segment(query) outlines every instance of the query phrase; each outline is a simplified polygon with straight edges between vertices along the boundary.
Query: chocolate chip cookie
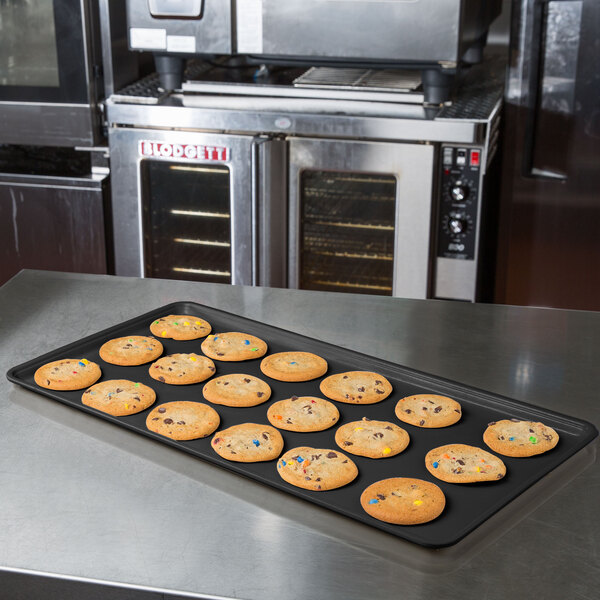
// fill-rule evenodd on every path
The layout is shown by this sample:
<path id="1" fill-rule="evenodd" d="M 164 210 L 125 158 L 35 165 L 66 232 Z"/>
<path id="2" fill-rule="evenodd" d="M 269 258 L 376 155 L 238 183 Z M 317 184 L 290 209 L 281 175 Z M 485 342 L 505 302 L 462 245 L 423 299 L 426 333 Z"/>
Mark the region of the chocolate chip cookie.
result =
<path id="1" fill-rule="evenodd" d="M 211 332 L 211 325 L 206 321 L 197 316 L 187 315 L 168 315 L 168 316 L 157 319 L 150 324 L 150 330 L 152 334 L 160 338 L 169 338 L 182 341 L 196 339 L 204 337 Z"/>
<path id="2" fill-rule="evenodd" d="M 544 453 L 554 448 L 559 440 L 559 435 L 554 429 L 539 422 L 525 421 L 513 419 L 494 422 L 489 424 L 483 435 L 484 442 L 494 451 L 505 456 L 516 457 L 528 457 Z"/>
<path id="3" fill-rule="evenodd" d="M 344 450 L 353 454 L 375 459 L 391 457 L 400 453 L 408 446 L 410 439 L 409 435 L 405 430 L 390 422 L 373 420 L 363 417 L 362 421 L 356 421 L 347 423 L 338 428 L 335 434 L 335 440 L 337 445 Z"/>
<path id="4" fill-rule="evenodd" d="M 502 460 L 494 455 L 480 448 L 463 444 L 449 444 L 435 448 L 428 452 L 425 458 L 425 466 L 432 475 L 443 481 L 453 483 L 465 483 L 489 481 L 496 481 L 502 479 L 506 473 L 506 468 Z"/>
<path id="5" fill-rule="evenodd" d="M 243 374 L 228 374 L 213 379 L 206 384 L 203 389 L 203 394 L 205 399 L 213 403 L 233 407 L 249 407 L 258 405 L 267 401 L 271 396 L 271 388 L 267 383 L 260 379 L 251 375 Z"/>
<path id="6" fill-rule="evenodd" d="M 398 401 L 395 409 L 395 413 L 398 419 L 404 422 L 418 427 L 427 428 L 437 428 L 446 427 L 452 425 L 460 420 L 462 415 L 461 405 L 456 401 L 448 397 L 431 394 L 419 394 L 406 397 Z"/>
<path id="7" fill-rule="evenodd" d="M 185 354 L 180 353 L 166 356 L 161 358 L 150 366 L 149 373 L 152 378 L 164 383 L 175 385 L 184 385 L 198 383 L 204 381 L 210 377 L 215 373 L 215 366 L 212 360 L 204 356 L 193 353 Z"/>
<path id="8" fill-rule="evenodd" d="M 108 380 L 96 384 L 85 391 L 82 396 L 82 403 L 86 405 L 113 416 L 122 416 L 131 415 L 143 411 L 153 404 L 157 396 L 153 389 L 143 384 L 127 380 Z"/>
<path id="9" fill-rule="evenodd" d="M 327 362 L 320 356 L 307 352 L 292 351 L 288 352 L 282 352 L 270 355 L 263 359 L 260 365 L 261 371 L 267 376 L 280 381 L 293 382 L 308 381 L 319 377 L 326 373 L 328 366 Z"/>
<path id="10" fill-rule="evenodd" d="M 153 337 L 141 336 L 127 336 L 116 338 L 108 341 L 102 345 L 99 351 L 100 357 L 107 363 L 123 366 L 134 366 L 144 364 L 156 359 L 163 353 L 163 347 L 161 343 Z"/>
<path id="11" fill-rule="evenodd" d="M 278 430 L 268 425 L 252 423 L 242 423 L 217 432 L 211 442 L 211 446 L 216 453 L 228 460 L 238 462 L 260 462 L 273 460 L 279 456 L 283 448 L 284 442 L 282 437 Z"/>
<path id="12" fill-rule="evenodd" d="M 267 417 L 270 423 L 279 429 L 300 432 L 322 431 L 334 425 L 339 419 L 340 415 L 338 409 L 333 403 L 318 397 L 302 396 L 303 397 L 294 396 L 290 398 L 273 403 L 267 411 Z"/>
<path id="13" fill-rule="evenodd" d="M 323 380 L 320 385 L 321 392 L 327 397 L 333 400 L 346 403 L 357 404 L 371 404 L 379 402 L 388 397 L 392 390 L 392 386 L 388 380 L 378 373 L 361 371 L 352 371 L 331 375 Z"/>
<path id="14" fill-rule="evenodd" d="M 214 360 L 225 361 L 244 361 L 259 358 L 266 354 L 268 348 L 267 343 L 255 336 L 246 333 L 234 332 L 226 332 L 208 336 L 202 343 L 201 349 L 206 355 Z"/>
<path id="15" fill-rule="evenodd" d="M 47 389 L 68 391 L 82 389 L 88 387 L 97 381 L 101 377 L 102 373 L 100 367 L 95 363 L 83 358 L 79 359 L 64 359 L 55 361 L 48 363 L 37 369 L 34 375 L 35 383 L 39 386 Z"/>
<path id="16" fill-rule="evenodd" d="M 203 403 L 184 401 L 175 401 L 161 404 L 152 410 L 148 415 L 146 421 L 146 427 L 151 431 L 172 439 L 181 441 L 206 437 L 215 431 L 220 423 L 220 418 L 217 412 L 211 407 Z"/>

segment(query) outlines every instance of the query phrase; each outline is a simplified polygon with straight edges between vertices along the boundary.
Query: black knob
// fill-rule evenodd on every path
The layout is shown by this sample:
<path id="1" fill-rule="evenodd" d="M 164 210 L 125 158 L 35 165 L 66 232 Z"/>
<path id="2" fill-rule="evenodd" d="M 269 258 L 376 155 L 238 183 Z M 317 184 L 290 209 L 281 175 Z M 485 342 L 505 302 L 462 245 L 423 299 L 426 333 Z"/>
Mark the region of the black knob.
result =
<path id="1" fill-rule="evenodd" d="M 461 181 L 455 181 L 451 188 L 450 192 L 452 199 L 457 202 L 463 202 L 467 198 L 469 193 L 469 189 L 467 185 Z"/>
<path id="2" fill-rule="evenodd" d="M 463 219 L 457 217 L 449 219 L 448 226 L 451 233 L 458 234 L 465 232 L 469 224 Z"/>

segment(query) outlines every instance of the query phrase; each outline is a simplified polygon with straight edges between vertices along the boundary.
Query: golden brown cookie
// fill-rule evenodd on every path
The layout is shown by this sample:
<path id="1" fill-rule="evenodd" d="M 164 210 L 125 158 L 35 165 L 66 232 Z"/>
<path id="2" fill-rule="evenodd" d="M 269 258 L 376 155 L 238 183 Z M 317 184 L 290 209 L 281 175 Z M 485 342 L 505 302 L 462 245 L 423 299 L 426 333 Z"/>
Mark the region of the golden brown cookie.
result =
<path id="1" fill-rule="evenodd" d="M 151 337 L 143 336 L 127 336 L 116 338 L 108 341 L 101 346 L 99 353 L 101 358 L 108 363 L 123 366 L 133 366 L 147 363 L 159 357 L 163 351 L 163 346 L 159 341 Z"/>
<path id="2" fill-rule="evenodd" d="M 143 411 L 153 404 L 156 398 L 154 390 L 146 385 L 127 380 L 108 380 L 96 384 L 85 391 L 82 396 L 82 403 L 113 416 L 122 416 L 131 415 Z"/>
<path id="3" fill-rule="evenodd" d="M 205 399 L 213 403 L 233 407 L 249 407 L 258 405 L 269 400 L 271 393 L 271 388 L 267 383 L 260 379 L 251 375 L 243 374 L 228 374 L 213 379 L 206 384 L 203 389 L 203 394 Z"/>
<path id="4" fill-rule="evenodd" d="M 381 480 L 374 483 L 365 489 L 361 496 L 360 501 L 363 509 L 371 516 L 383 522 L 401 525 L 411 525 L 424 523 L 434 520 L 443 512 L 445 505 L 445 496 L 440 488 L 432 483 L 418 479 L 397 477 Z"/>
<path id="5" fill-rule="evenodd" d="M 225 361 L 241 361 L 250 360 L 262 357 L 266 354 L 268 348 L 266 342 L 255 336 L 246 333 L 234 332 L 227 332 L 208 336 L 201 344 L 202 352 L 214 360 Z"/>
<path id="6" fill-rule="evenodd" d="M 326 373 L 328 366 L 326 361 L 319 356 L 308 352 L 290 351 L 292 352 L 282 352 L 270 355 L 262 360 L 260 366 L 262 372 L 269 377 L 281 381 L 291 382 L 308 381 L 319 377 Z"/>
<path id="7" fill-rule="evenodd" d="M 211 441 L 211 446 L 215 452 L 225 459 L 238 462 L 259 462 L 272 460 L 278 457 L 281 453 L 284 443 L 282 436 L 276 429 L 268 425 L 251 423 L 243 423 L 217 432 Z"/>
<path id="8" fill-rule="evenodd" d="M 293 396 L 291 398 L 272 403 L 267 412 L 267 417 L 270 423 L 280 429 L 299 432 L 321 431 L 334 425 L 339 419 L 340 414 L 336 406 L 332 403 L 321 398 L 305 396 L 301 397 Z"/>
<path id="9" fill-rule="evenodd" d="M 185 354 L 179 353 L 166 356 L 161 358 L 152 364 L 149 369 L 149 373 L 152 378 L 161 382 L 173 385 L 184 385 L 198 383 L 204 381 L 213 375 L 215 371 L 215 366 L 212 360 L 204 356 L 193 353 Z"/>
<path id="10" fill-rule="evenodd" d="M 425 464 L 428 471 L 437 478 L 443 481 L 453 483 L 466 483 L 488 481 L 496 481 L 503 478 L 506 473 L 506 467 L 501 459 L 480 448 L 463 444 L 449 444 L 430 450 L 425 457 Z"/>
<path id="11" fill-rule="evenodd" d="M 278 461 L 277 468 L 279 475 L 287 482 L 298 487 L 315 491 L 325 491 L 341 487 L 353 481 L 358 474 L 358 469 L 353 461 L 341 452 L 328 449 L 317 449 L 309 447 L 297 447 L 286 452 Z"/>
<path id="12" fill-rule="evenodd" d="M 101 377 L 102 373 L 99 365 L 84 358 L 79 359 L 64 359 L 55 361 L 48 363 L 37 369 L 34 375 L 34 379 L 36 384 L 41 387 L 54 390 L 61 390 L 65 391 L 82 389 L 88 387 L 97 381 Z"/>
<path id="13" fill-rule="evenodd" d="M 146 425 L 149 430 L 175 440 L 188 440 L 206 437 L 215 431 L 220 423 L 220 417 L 214 409 L 203 403 L 184 401 L 175 401 L 162 404 L 153 409 L 147 416 Z"/>
<path id="14" fill-rule="evenodd" d="M 170 338 L 176 340 L 191 340 L 204 337 L 211 332 L 211 325 L 206 321 L 197 316 L 187 315 L 170 315 L 156 319 L 150 325 L 150 330 L 152 334 L 160 338 Z"/>
<path id="15" fill-rule="evenodd" d="M 335 434 L 335 441 L 339 447 L 353 454 L 375 459 L 391 457 L 400 453 L 408 446 L 410 439 L 409 435 L 405 430 L 390 422 L 373 420 L 363 417 L 362 421 L 356 421 L 347 423 L 338 428 Z"/>
<path id="16" fill-rule="evenodd" d="M 544 453 L 555 447 L 559 440 L 559 435 L 554 429 L 540 422 L 524 421 L 511 419 L 494 422 L 489 424 L 483 435 L 484 442 L 494 451 L 505 456 L 516 457 L 528 457 Z"/>
<path id="17" fill-rule="evenodd" d="M 404 422 L 418 427 L 427 428 L 439 428 L 449 426 L 459 421 L 462 415 L 461 406 L 458 402 L 450 398 L 443 396 L 431 394 L 420 394 L 406 397 L 398 401 L 395 409 L 395 413 L 398 419 Z"/>
<path id="18" fill-rule="evenodd" d="M 373 372 L 359 371 L 352 371 L 331 375 L 323 380 L 320 385 L 321 392 L 327 397 L 333 400 L 346 403 L 359 404 L 371 404 L 379 402 L 388 397 L 392 390 L 392 387 L 389 381 L 381 375 Z"/>

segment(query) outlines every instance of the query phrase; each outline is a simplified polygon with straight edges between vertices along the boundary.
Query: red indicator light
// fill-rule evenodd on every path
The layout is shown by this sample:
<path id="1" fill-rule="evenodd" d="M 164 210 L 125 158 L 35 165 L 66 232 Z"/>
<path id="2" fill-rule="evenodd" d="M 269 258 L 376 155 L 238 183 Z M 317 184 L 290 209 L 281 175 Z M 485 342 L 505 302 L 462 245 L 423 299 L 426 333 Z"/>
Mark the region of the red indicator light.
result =
<path id="1" fill-rule="evenodd" d="M 450 173 L 450 169 L 445 169 L 444 171 L 445 175 L 449 175 Z"/>
<path id="2" fill-rule="evenodd" d="M 480 151 L 478 150 L 471 150 L 470 157 L 470 166 L 479 166 L 480 164 Z"/>

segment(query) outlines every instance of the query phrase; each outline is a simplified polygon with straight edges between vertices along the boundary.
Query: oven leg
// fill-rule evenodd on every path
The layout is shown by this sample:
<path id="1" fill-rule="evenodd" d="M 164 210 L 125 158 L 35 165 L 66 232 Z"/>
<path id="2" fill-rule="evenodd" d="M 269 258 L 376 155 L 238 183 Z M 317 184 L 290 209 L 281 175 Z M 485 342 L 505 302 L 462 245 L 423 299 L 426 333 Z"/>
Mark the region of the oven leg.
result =
<path id="1" fill-rule="evenodd" d="M 159 75 L 161 87 L 166 91 L 170 91 L 180 89 L 182 84 L 185 59 L 179 56 L 154 54 L 154 57 L 156 69 Z"/>
<path id="2" fill-rule="evenodd" d="M 424 92 L 424 101 L 428 104 L 441 104 L 449 99 L 452 85 L 454 80 L 455 71 L 447 72 L 440 69 L 427 69 L 422 71 L 422 80 Z"/>

